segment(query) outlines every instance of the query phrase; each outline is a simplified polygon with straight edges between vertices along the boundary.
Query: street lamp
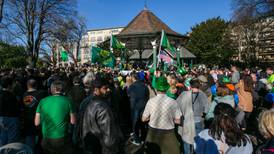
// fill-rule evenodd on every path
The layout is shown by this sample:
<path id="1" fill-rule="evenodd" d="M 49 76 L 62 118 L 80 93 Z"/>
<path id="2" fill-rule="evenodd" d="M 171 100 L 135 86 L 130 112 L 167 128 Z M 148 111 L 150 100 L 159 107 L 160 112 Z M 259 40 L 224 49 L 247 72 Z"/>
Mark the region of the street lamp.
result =
<path id="1" fill-rule="evenodd" d="M 156 70 L 156 46 L 157 48 L 156 40 L 152 41 L 151 43 L 153 47 L 153 68 L 155 72 Z"/>
<path id="2" fill-rule="evenodd" d="M 179 45 L 178 44 L 177 51 L 177 55 L 176 53 L 177 61 L 177 68 L 181 67 L 180 66 L 180 50 L 181 46 Z"/>

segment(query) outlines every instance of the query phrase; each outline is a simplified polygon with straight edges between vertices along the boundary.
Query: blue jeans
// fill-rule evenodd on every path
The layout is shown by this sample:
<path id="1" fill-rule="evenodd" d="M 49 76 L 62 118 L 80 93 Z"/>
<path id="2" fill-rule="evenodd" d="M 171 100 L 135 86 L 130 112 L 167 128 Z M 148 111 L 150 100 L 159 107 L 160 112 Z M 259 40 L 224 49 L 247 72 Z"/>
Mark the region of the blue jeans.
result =
<path id="1" fill-rule="evenodd" d="M 183 147 L 182 145 L 183 150 L 182 148 L 183 154 L 191 154 L 191 147 L 192 145 L 187 143 L 183 141 Z"/>
<path id="2" fill-rule="evenodd" d="M 13 117 L 0 117 L 0 146 L 15 142 L 18 140 L 19 136 L 19 118 Z"/>
<path id="3" fill-rule="evenodd" d="M 143 111 L 145 106 L 143 102 L 145 101 L 141 100 L 131 99 L 130 102 L 131 112 L 132 128 L 133 132 L 136 131 L 136 126 L 139 119 L 140 121 L 141 115 L 141 114 Z"/>
<path id="4" fill-rule="evenodd" d="M 196 134 L 194 135 L 198 136 L 198 135 L 204 128 L 203 127 L 203 123 L 201 122 L 195 122 L 195 132 Z"/>
<path id="5" fill-rule="evenodd" d="M 143 112 L 145 106 L 144 105 L 143 100 L 139 101 L 135 101 L 131 100 L 131 115 L 132 127 L 132 131 L 134 134 L 135 139 L 140 139 L 139 136 L 140 138 L 140 133 L 139 133 L 141 130 L 141 139 L 144 140 L 145 138 L 145 134 L 144 125 L 141 121 L 142 112 Z"/>
<path id="6" fill-rule="evenodd" d="M 28 135 L 30 136 L 26 136 L 25 139 L 25 144 L 29 146 L 33 149 L 34 149 L 36 142 L 36 136 L 34 135 Z"/>
<path id="7" fill-rule="evenodd" d="M 133 110 L 131 114 L 132 126 L 132 131 L 134 140 L 139 140 L 140 138 L 140 134 L 139 132 L 141 128 L 140 123 L 140 111 L 136 110 Z"/>
<path id="8" fill-rule="evenodd" d="M 183 152 L 185 153 L 183 154 L 189 154 L 193 153 L 192 150 L 193 152 L 192 147 L 192 145 L 183 141 L 182 140 L 183 143 L 182 148 L 181 146 Z M 198 135 L 203 129 L 203 123 L 201 122 L 195 122 L 195 132 L 196 132 L 195 136 L 199 136 Z"/>

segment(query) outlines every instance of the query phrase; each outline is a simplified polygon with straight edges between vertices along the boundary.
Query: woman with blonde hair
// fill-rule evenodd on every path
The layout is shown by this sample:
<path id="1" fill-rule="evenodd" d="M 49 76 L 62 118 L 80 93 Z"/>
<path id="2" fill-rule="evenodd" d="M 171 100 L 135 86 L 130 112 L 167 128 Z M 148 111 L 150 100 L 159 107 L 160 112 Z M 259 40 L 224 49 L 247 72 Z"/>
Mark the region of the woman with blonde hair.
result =
<path id="1" fill-rule="evenodd" d="M 274 109 L 270 109 L 272 110 L 267 110 L 261 113 L 259 119 L 259 127 L 260 133 L 265 137 L 263 138 L 267 139 L 266 143 L 258 149 L 256 153 L 259 154 L 273 154 L 274 152 Z"/>

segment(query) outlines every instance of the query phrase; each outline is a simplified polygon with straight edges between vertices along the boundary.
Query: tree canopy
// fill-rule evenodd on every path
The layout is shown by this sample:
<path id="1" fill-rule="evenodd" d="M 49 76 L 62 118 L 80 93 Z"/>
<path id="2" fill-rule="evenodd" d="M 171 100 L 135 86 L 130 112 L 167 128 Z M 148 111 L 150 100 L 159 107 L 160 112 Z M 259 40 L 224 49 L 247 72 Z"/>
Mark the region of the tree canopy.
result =
<path id="1" fill-rule="evenodd" d="M 199 63 L 210 64 L 214 63 L 216 64 L 220 64 L 227 63 L 232 55 L 233 55 L 233 51 L 230 42 L 230 35 L 227 31 L 228 23 L 219 17 L 215 18 L 209 19 L 194 26 L 191 33 L 188 41 L 186 47 L 196 55 Z"/>
<path id="2" fill-rule="evenodd" d="M 16 46 L 12 45 L 2 42 L 0 42 L 0 66 L 6 68 L 16 68 L 23 67 L 27 65 L 27 54 L 25 48 L 22 46 Z"/>
<path id="3" fill-rule="evenodd" d="M 80 50 L 81 42 L 82 38 L 86 31 L 86 20 L 85 18 L 80 16 L 76 16 L 76 17 L 68 19 L 65 21 L 61 21 L 52 31 L 50 39 L 53 40 L 61 46 L 67 51 L 69 55 L 73 60 L 76 66 L 80 58 L 79 56 L 80 54 Z"/>

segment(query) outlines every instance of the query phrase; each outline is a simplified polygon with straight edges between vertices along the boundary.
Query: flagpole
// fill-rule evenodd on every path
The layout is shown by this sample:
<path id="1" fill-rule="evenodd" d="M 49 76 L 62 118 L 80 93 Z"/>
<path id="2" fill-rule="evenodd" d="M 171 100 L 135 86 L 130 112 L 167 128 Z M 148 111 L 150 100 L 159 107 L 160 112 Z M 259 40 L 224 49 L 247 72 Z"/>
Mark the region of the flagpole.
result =
<path id="1" fill-rule="evenodd" d="M 122 58 L 121 56 L 122 64 L 122 69 L 124 69 L 125 59 L 125 52 L 126 48 L 123 48 L 122 49 Z M 121 45 L 125 46 L 123 47 L 125 47 L 126 44 L 125 43 Z"/>
<path id="2" fill-rule="evenodd" d="M 90 52 L 90 56 L 91 64 L 93 64 L 93 57 L 92 59 L 93 55 L 92 50 L 93 46 L 91 46 Z"/>
<path id="3" fill-rule="evenodd" d="M 158 58 L 161 50 L 161 48 L 163 39 L 164 31 L 162 28 L 161 38 L 159 47 L 158 56 Z M 157 64 L 158 65 L 159 65 L 160 59 L 158 59 Z"/>
<path id="4" fill-rule="evenodd" d="M 157 53 L 156 48 L 157 44 L 156 46 L 156 41 L 157 40 L 151 42 L 151 43 L 153 47 L 153 68 L 155 72 L 157 67 L 156 64 L 157 63 L 156 60 L 157 62 L 156 57 L 156 53 L 157 55 L 156 51 Z"/>
<path id="5" fill-rule="evenodd" d="M 113 52 L 112 43 L 113 39 L 113 35 L 111 33 L 110 44 L 110 50 L 112 54 Z"/>
<path id="6" fill-rule="evenodd" d="M 184 56 L 182 56 L 182 67 L 184 67 Z M 182 55 L 183 53 L 183 48 L 181 49 L 182 51 Z"/>
<path id="7" fill-rule="evenodd" d="M 159 53 L 161 50 L 162 43 L 164 31 L 162 28 L 161 38 L 159 48 Z"/>
<path id="8" fill-rule="evenodd" d="M 156 45 L 156 40 L 152 41 L 151 43 L 153 47 L 153 70 L 154 70 L 152 82 L 152 87 L 155 88 L 156 84 L 156 78 L 155 73 L 157 72 L 156 69 L 157 68 L 156 63 L 156 56 L 157 48 L 156 50 L 157 43 Z"/>
<path id="9" fill-rule="evenodd" d="M 122 67 L 121 67 L 123 71 L 124 61 L 124 49 L 120 50 L 122 51 L 121 57 L 121 61 Z"/>

